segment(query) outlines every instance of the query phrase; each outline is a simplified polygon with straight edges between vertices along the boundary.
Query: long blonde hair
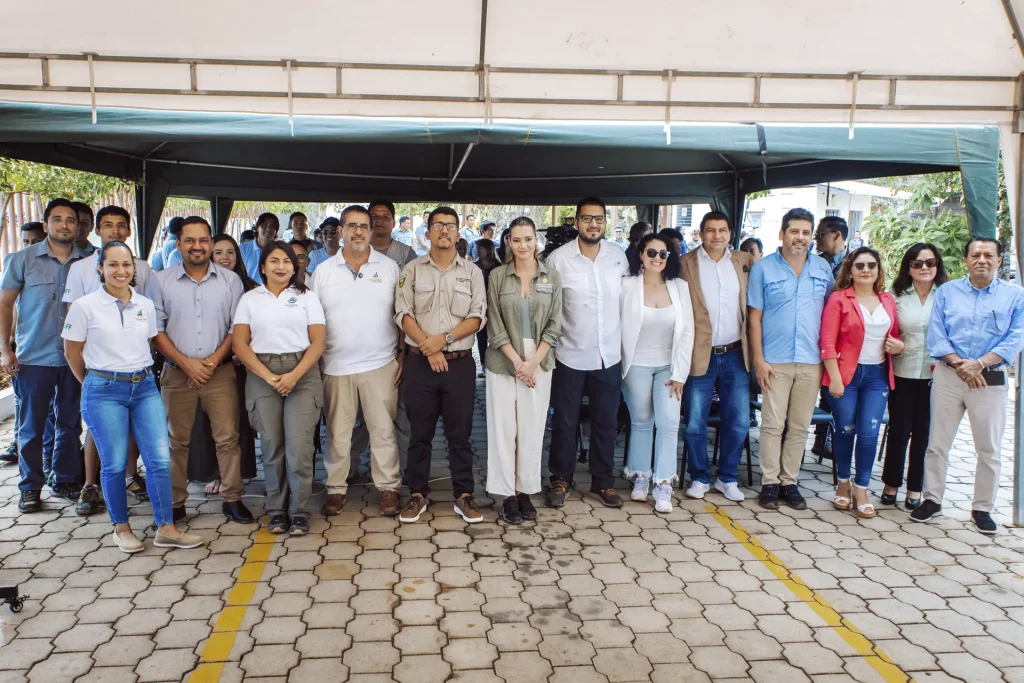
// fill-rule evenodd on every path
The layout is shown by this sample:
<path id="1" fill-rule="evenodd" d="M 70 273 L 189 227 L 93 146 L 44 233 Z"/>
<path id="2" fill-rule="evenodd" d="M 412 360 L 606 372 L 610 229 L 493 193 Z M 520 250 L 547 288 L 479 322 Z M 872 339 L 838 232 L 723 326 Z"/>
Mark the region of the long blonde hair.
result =
<path id="1" fill-rule="evenodd" d="M 528 216 L 520 216 L 512 221 L 509 225 L 508 231 L 506 235 L 505 253 L 505 259 L 504 263 L 508 264 L 514 262 L 514 255 L 510 246 L 511 234 L 511 230 L 517 227 L 527 226 L 533 230 L 535 240 L 537 236 L 537 231 L 535 223 Z M 535 249 L 534 256 L 535 260 L 539 260 Z"/>

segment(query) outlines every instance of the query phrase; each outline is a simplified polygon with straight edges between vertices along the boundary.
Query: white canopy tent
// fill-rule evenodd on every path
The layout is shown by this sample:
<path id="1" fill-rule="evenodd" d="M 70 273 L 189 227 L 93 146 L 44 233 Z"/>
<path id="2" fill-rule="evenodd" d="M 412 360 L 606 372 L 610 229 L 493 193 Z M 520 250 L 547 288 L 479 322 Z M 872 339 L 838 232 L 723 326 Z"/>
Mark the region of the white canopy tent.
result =
<path id="1" fill-rule="evenodd" d="M 667 0 L 447 0 L 443 3 L 380 0 L 370 3 L 306 0 L 284 3 L 261 0 L 188 0 L 156 5 L 103 0 L 49 0 L 0 4 L 4 36 L 0 62 L 0 103 L 77 106 L 92 109 L 93 121 L 106 108 L 207 113 L 277 114 L 299 123 L 310 117 L 357 117 L 419 119 L 428 128 L 434 121 L 590 121 L 663 123 L 668 144 L 672 125 L 706 122 L 848 126 L 852 137 L 858 125 L 999 125 L 1014 225 L 1019 224 L 1022 144 L 1020 115 L 1024 100 L 1024 39 L 1017 18 L 1024 20 L 1024 0 L 861 0 L 855 3 L 830 0 L 671 2 Z M 1018 389 L 1015 522 L 1024 523 L 1024 458 L 1020 458 L 1021 397 Z"/>

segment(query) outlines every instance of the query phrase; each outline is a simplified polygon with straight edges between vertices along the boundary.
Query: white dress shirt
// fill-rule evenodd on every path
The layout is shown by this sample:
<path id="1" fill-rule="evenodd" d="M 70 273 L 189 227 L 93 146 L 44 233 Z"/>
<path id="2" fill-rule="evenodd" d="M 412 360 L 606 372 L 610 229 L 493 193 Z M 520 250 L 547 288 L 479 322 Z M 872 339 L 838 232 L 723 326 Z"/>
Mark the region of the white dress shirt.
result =
<path id="1" fill-rule="evenodd" d="M 931 288 L 923 304 L 913 287 L 906 293 L 896 297 L 896 305 L 900 336 L 906 347 L 903 353 L 892 357 L 894 375 L 907 379 L 932 379 L 932 367 L 936 362 L 930 355 L 927 343 L 927 332 L 933 306 L 935 287 Z"/>
<path id="2" fill-rule="evenodd" d="M 79 298 L 71 304 L 62 333 L 63 339 L 85 343 L 84 360 L 87 369 L 109 372 L 135 372 L 150 367 L 153 363 L 149 340 L 158 334 L 156 310 L 153 301 L 134 291 L 127 304 L 109 294 L 105 289 L 101 288 Z"/>
<path id="3" fill-rule="evenodd" d="M 712 330 L 712 346 L 723 346 L 741 340 L 741 315 L 739 300 L 740 284 L 728 249 L 717 263 L 709 257 L 702 244 L 697 250 L 700 282 Z"/>
<path id="4" fill-rule="evenodd" d="M 308 327 L 312 325 L 325 325 L 325 316 L 318 297 L 313 291 L 300 292 L 290 287 L 284 290 L 276 297 L 264 284 L 241 296 L 234 318 L 234 325 L 243 324 L 250 326 L 250 347 L 256 354 L 283 354 L 304 353 L 310 346 Z"/>
<path id="5" fill-rule="evenodd" d="M 562 337 L 556 350 L 556 359 L 571 368 L 586 371 L 611 367 L 621 361 L 621 327 L 619 305 L 622 277 L 628 274 L 628 266 L 625 254 L 620 248 L 602 240 L 597 258 L 594 262 L 581 253 L 578 239 L 562 246 L 549 255 L 546 264 L 556 269 L 562 277 L 563 293 L 563 314 Z"/>
<path id="6" fill-rule="evenodd" d="M 371 248 L 369 259 L 356 274 L 345 260 L 342 251 L 322 263 L 313 274 L 311 286 L 318 295 L 325 314 L 327 327 L 326 348 L 321 360 L 322 373 L 334 376 L 345 376 L 380 369 L 395 359 L 399 338 L 399 330 L 394 321 L 396 290 L 400 275 L 398 265 L 384 254 Z"/>

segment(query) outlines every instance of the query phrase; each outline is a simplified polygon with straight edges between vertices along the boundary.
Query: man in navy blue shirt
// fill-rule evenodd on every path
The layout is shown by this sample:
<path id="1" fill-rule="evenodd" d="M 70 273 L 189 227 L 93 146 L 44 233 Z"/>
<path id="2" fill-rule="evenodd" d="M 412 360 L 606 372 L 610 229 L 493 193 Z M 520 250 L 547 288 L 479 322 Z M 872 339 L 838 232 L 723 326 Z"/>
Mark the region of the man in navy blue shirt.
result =
<path id="1" fill-rule="evenodd" d="M 950 450 L 965 411 L 970 422 L 977 459 L 972 506 L 972 519 L 979 532 L 990 535 L 997 533 L 997 526 L 990 515 L 998 493 L 1002 440 L 1006 424 L 1007 378 L 1005 367 L 1014 362 L 1024 346 L 1024 289 L 996 278 L 1001 261 L 1001 245 L 993 238 L 975 237 L 966 245 L 965 254 L 968 276 L 942 285 L 935 293 L 927 340 L 930 354 L 936 360 L 931 397 L 931 423 L 926 457 L 922 503 L 910 516 L 913 521 L 924 522 L 941 512 Z"/>

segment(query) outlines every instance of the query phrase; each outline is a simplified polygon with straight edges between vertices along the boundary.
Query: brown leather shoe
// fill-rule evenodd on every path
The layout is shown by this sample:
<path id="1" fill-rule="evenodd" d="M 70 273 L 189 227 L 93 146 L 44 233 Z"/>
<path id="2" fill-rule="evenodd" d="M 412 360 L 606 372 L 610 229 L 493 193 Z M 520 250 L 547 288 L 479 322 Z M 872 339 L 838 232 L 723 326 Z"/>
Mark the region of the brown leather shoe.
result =
<path id="1" fill-rule="evenodd" d="M 621 508 L 623 505 L 623 501 L 613 488 L 605 489 L 601 489 L 591 486 L 590 493 L 599 499 L 606 507 L 617 508 Z"/>
<path id="2" fill-rule="evenodd" d="M 399 511 L 399 496 L 396 491 L 388 490 L 381 490 L 379 493 L 379 508 L 382 515 L 390 517 L 398 515 Z"/>
<path id="3" fill-rule="evenodd" d="M 342 512 L 346 499 L 345 494 L 329 494 L 321 510 L 322 514 L 326 516 L 331 516 L 340 514 Z"/>

